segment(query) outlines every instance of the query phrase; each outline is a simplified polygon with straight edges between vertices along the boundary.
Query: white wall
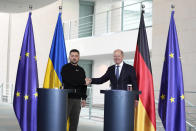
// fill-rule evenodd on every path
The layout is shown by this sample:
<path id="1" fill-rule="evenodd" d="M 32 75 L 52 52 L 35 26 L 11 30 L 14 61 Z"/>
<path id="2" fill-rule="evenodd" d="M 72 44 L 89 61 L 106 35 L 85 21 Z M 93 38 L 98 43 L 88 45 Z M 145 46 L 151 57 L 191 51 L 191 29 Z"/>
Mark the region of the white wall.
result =
<path id="1" fill-rule="evenodd" d="M 121 22 L 122 18 L 122 8 L 119 7 L 122 7 L 122 1 L 115 1 L 117 2 L 113 2 L 112 7 L 112 9 L 115 9 L 111 11 L 111 32 L 117 32 L 121 31 L 121 26 L 122 22 L 121 24 L 122 20 Z"/>
<path id="2" fill-rule="evenodd" d="M 95 6 L 95 30 L 94 34 L 97 35 L 104 34 L 102 33 L 121 31 L 121 8 L 120 7 L 122 6 L 121 1 L 103 0 L 99 0 L 101 1 L 96 1 Z M 111 9 L 115 9 L 113 8 L 120 8 L 120 9 L 111 10 Z"/>
<path id="3" fill-rule="evenodd" d="M 62 13 L 63 11 L 62 16 L 62 21 L 74 20 L 79 18 L 79 0 L 63 0 L 63 8 Z"/>
<path id="4" fill-rule="evenodd" d="M 95 9 L 94 13 L 96 14 L 95 17 L 95 21 L 94 19 L 95 23 L 94 28 L 95 32 L 94 33 L 95 35 L 99 35 L 104 33 L 107 32 L 107 22 L 110 23 L 109 20 L 110 22 L 110 13 L 109 11 L 107 15 L 107 11 L 111 9 L 111 1 L 107 0 L 109 1 L 99 0 L 101 1 L 96 1 L 95 5 Z M 108 18 L 108 22 L 107 20 Z M 110 31 L 109 29 L 108 31 Z"/>
<path id="5" fill-rule="evenodd" d="M 79 20 L 78 22 L 79 14 L 79 0 L 63 0 L 63 6 L 62 15 L 62 19 L 64 26 L 63 24 L 64 28 L 64 35 L 66 40 L 72 38 L 76 38 L 78 34 L 78 28 Z M 71 26 L 70 23 L 70 19 L 71 21 Z"/>
<path id="6" fill-rule="evenodd" d="M 81 54 L 81 56 L 89 56 L 98 55 L 111 54 L 115 49 L 119 48 L 123 50 L 124 52 L 128 52 L 135 51 L 136 45 L 137 40 L 138 30 L 131 30 L 133 31 L 120 32 L 116 33 L 112 33 L 99 36 L 91 37 L 87 38 L 83 38 L 71 40 L 66 41 L 67 45 L 66 45 L 68 50 L 70 50 L 72 48 L 76 48 L 80 50 Z M 152 45 L 152 28 L 147 28 L 147 32 L 149 44 L 149 48 L 151 49 Z"/>
<path id="7" fill-rule="evenodd" d="M 5 13 L 0 13 L 1 22 L 0 27 L 0 83 L 6 82 L 6 78 L 7 62 L 7 49 L 8 37 L 8 33 L 9 19 L 9 15 Z"/>

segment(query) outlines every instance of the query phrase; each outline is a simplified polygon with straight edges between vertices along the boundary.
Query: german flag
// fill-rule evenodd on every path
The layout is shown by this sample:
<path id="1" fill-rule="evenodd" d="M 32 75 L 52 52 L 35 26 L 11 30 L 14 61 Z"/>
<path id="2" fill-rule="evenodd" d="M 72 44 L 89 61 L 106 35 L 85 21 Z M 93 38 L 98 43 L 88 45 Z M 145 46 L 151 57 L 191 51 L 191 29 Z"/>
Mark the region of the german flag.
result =
<path id="1" fill-rule="evenodd" d="M 151 64 L 150 59 L 150 55 L 149 50 L 147 37 L 145 25 L 144 20 L 144 11 L 142 11 L 141 16 L 139 30 L 136 48 L 134 63 L 134 67 L 136 71 L 137 81 L 139 89 L 142 93 L 139 97 L 139 102 L 137 108 L 136 106 L 135 115 L 135 121 L 134 130 L 137 131 L 156 131 L 156 121 L 155 108 L 154 93 L 153 82 Z"/>

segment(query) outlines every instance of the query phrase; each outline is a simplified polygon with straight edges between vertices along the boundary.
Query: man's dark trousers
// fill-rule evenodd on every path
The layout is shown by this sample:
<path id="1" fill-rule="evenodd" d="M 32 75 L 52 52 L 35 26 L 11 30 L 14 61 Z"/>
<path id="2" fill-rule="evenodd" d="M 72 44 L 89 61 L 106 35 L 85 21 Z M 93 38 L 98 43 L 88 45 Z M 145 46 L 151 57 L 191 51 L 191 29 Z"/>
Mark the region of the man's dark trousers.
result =
<path id="1" fill-rule="evenodd" d="M 67 115 L 69 119 L 69 131 L 77 131 L 77 130 L 79 119 L 81 108 L 81 100 L 79 99 L 75 99 L 69 98 L 68 101 L 68 115 Z"/>

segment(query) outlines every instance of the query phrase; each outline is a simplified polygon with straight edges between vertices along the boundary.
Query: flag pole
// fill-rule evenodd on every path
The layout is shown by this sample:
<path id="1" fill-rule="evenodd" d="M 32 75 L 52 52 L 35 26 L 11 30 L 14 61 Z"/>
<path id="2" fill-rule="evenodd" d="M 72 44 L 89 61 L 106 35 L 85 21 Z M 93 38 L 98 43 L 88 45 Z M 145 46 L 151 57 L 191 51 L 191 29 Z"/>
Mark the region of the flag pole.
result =
<path id="1" fill-rule="evenodd" d="M 59 8 L 59 13 L 62 13 L 62 5 L 60 3 Z M 62 85 L 59 87 L 56 88 L 63 89 L 62 86 Z M 55 79 L 56 75 L 55 77 L 54 75 L 54 81 Z M 55 83 L 53 83 L 54 85 L 55 87 Z M 60 0 L 60 2 L 61 2 L 61 1 Z"/>
<path id="2" fill-rule="evenodd" d="M 59 8 L 59 12 L 62 12 L 62 6 L 60 4 Z"/>
<path id="3" fill-rule="evenodd" d="M 145 10 L 145 5 L 143 4 L 141 4 L 142 12 L 145 13 L 145 11 L 144 8 Z"/>
<path id="4" fill-rule="evenodd" d="M 173 12 L 175 9 L 175 5 L 173 4 L 171 4 L 171 8 Z"/>
<path id="5" fill-rule="evenodd" d="M 33 6 L 31 5 L 29 5 L 29 12 L 32 13 L 32 10 Z"/>
<path id="6" fill-rule="evenodd" d="M 62 0 L 58 0 L 59 2 L 59 13 L 63 13 L 62 12 L 63 1 Z"/>
<path id="7" fill-rule="evenodd" d="M 59 13 L 62 13 L 62 0 L 61 3 L 59 6 Z M 62 85 L 58 88 L 63 89 L 63 86 Z M 62 16 L 61 15 L 61 17 L 62 17 Z"/>

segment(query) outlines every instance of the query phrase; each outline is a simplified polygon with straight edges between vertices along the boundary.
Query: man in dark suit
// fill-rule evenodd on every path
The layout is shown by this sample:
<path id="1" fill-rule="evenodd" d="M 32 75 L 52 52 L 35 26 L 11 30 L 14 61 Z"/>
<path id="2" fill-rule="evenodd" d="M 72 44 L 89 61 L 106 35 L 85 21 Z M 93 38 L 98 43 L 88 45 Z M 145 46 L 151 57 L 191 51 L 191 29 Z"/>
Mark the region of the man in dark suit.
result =
<path id="1" fill-rule="evenodd" d="M 128 85 L 132 84 L 132 89 L 134 90 L 138 90 L 136 75 L 136 73 L 134 67 L 123 62 L 124 54 L 122 50 L 118 49 L 114 51 L 113 56 L 115 64 L 109 67 L 106 72 L 102 77 L 98 78 L 94 78 L 90 79 L 91 78 L 86 78 L 86 84 L 101 84 L 110 80 L 111 85 L 111 89 L 123 90 L 127 90 Z"/>

